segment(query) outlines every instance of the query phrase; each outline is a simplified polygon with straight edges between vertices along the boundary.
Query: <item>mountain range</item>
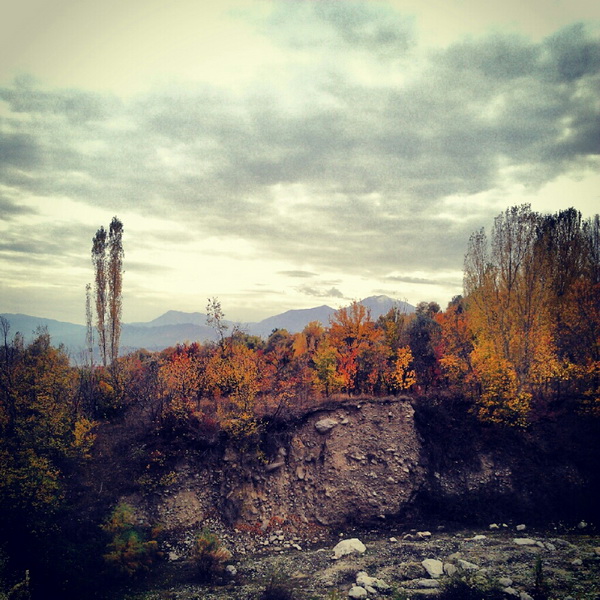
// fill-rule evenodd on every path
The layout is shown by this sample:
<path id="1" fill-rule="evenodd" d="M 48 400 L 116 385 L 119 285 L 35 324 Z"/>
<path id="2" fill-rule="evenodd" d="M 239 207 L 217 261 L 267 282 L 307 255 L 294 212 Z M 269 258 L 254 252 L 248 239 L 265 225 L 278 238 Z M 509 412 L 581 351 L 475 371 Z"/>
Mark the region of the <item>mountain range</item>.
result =
<path id="1" fill-rule="evenodd" d="M 203 342 L 216 339 L 216 331 L 207 325 L 207 315 L 196 312 L 190 313 L 171 310 L 148 322 L 123 323 L 121 337 L 121 349 L 125 352 L 140 348 L 155 351 L 180 343 L 196 341 Z M 54 345 L 64 344 L 75 361 L 78 355 L 83 356 L 85 345 L 85 326 L 66 322 L 20 314 L 2 314 L 11 324 L 10 336 L 19 331 L 24 335 L 26 341 L 30 341 L 38 327 L 47 327 Z M 274 329 L 285 329 L 292 333 L 301 332 L 309 322 L 318 321 L 327 326 L 337 309 L 325 305 L 316 307 L 307 309 L 290 310 L 254 323 L 244 323 L 225 321 L 229 332 L 235 325 L 247 334 L 259 336 L 266 339 Z M 370 310 L 371 318 L 375 320 L 381 315 L 386 314 L 393 306 L 406 313 L 413 313 L 415 308 L 406 302 L 395 300 L 386 296 L 372 296 L 359 302 Z"/>

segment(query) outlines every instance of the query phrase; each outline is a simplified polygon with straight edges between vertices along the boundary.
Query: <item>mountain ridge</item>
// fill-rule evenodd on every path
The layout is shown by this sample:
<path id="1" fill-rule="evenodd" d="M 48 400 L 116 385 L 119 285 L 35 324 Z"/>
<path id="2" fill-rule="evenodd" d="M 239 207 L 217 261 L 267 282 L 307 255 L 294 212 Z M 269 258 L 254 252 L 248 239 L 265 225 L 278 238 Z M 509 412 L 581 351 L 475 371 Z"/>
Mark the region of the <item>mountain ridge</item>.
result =
<path id="1" fill-rule="evenodd" d="M 205 323 L 207 315 L 197 312 L 187 313 L 183 311 L 169 310 L 148 322 L 122 323 L 121 347 L 124 352 L 142 348 L 155 351 L 180 343 L 196 341 L 203 342 L 217 339 L 216 331 Z M 266 339 L 274 329 L 286 329 L 291 333 L 301 332 L 310 321 L 319 321 L 327 327 L 331 318 L 339 310 L 325 305 L 304 309 L 292 309 L 256 322 L 246 323 L 223 320 L 230 332 L 234 326 L 251 335 L 256 335 Z M 12 335 L 18 331 L 24 335 L 26 341 L 32 340 L 35 329 L 40 326 L 47 327 L 54 344 L 63 344 L 72 353 L 82 353 L 85 347 L 85 326 L 68 322 L 17 313 L 1 313 L 10 322 Z M 381 295 L 365 298 L 359 302 L 369 309 L 373 320 L 386 313 L 394 306 L 407 313 L 414 313 L 414 307 L 408 303 Z"/>

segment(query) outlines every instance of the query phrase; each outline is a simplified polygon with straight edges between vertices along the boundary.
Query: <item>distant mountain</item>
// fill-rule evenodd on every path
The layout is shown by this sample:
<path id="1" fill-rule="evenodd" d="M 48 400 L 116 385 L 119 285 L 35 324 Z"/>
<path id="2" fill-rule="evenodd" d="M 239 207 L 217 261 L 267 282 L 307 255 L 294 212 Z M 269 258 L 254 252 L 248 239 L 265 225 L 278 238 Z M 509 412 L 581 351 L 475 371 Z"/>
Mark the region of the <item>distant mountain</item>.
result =
<path id="1" fill-rule="evenodd" d="M 143 347 L 148 350 L 159 350 L 181 343 L 197 341 L 203 342 L 216 339 L 216 332 L 206 324 L 206 315 L 197 312 L 189 313 L 178 311 L 169 311 L 151 321 L 138 323 L 123 324 L 121 338 L 121 347 L 124 352 Z M 3 314 L 11 325 L 11 336 L 18 331 L 24 335 L 26 341 L 32 341 L 36 327 L 47 327 L 54 345 L 64 344 L 76 361 L 85 349 L 85 326 L 71 323 L 19 314 Z M 255 323 L 237 324 L 242 331 L 265 338 L 269 336 L 274 329 L 285 329 L 292 333 L 301 332 L 309 322 L 318 321 L 324 326 L 328 326 L 331 318 L 337 310 L 326 305 L 307 309 L 290 310 Z M 386 313 L 394 306 L 407 313 L 414 313 L 414 307 L 404 302 L 395 300 L 385 296 L 373 296 L 359 302 L 370 309 L 373 320 Z M 230 321 L 225 321 L 229 332 L 235 324 Z"/>
<path id="2" fill-rule="evenodd" d="M 281 314 L 269 317 L 257 323 L 251 323 L 243 329 L 253 335 L 257 335 L 264 338 L 268 337 L 274 329 L 285 329 L 291 333 L 301 332 L 307 324 L 313 321 L 320 321 L 324 326 L 328 325 L 330 317 L 335 313 L 335 309 L 325 305 L 308 309 L 289 310 Z"/>
<path id="3" fill-rule="evenodd" d="M 415 307 L 403 301 L 395 300 L 384 295 L 380 295 L 378 296 L 373 296 L 363 299 L 359 303 L 370 309 L 372 319 L 376 321 L 379 317 L 388 313 L 390 309 L 397 307 L 402 313 L 411 314 L 415 312 Z"/>
<path id="4" fill-rule="evenodd" d="M 21 314 L 3 314 L 10 324 L 10 330 L 9 334 L 11 338 L 18 332 L 22 334 L 26 342 L 32 341 L 35 337 L 36 330 L 40 327 L 47 327 L 49 333 L 51 337 L 53 344 L 58 345 L 62 343 L 73 353 L 81 351 L 85 348 L 85 334 L 86 328 L 81 325 L 44 318 L 37 317 Z"/>

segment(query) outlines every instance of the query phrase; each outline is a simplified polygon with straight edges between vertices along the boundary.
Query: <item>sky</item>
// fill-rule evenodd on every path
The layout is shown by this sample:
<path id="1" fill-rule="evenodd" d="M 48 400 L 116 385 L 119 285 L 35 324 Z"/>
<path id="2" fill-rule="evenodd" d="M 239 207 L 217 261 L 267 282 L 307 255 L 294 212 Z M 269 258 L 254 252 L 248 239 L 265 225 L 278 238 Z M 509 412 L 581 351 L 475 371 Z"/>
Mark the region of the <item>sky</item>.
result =
<path id="1" fill-rule="evenodd" d="M 169 310 L 205 312 L 208 298 L 218 297 L 227 318 L 249 323 L 288 310 L 327 304 L 335 308 L 368 296 L 383 294 L 412 303 L 436 301 L 443 307 L 462 290 L 463 259 L 470 234 L 486 226 L 507 207 L 527 203 L 541 213 L 576 207 L 586 218 L 600 212 L 600 3 L 589 0 L 541 0 L 489 2 L 478 0 L 251 0 L 172 0 L 5 0 L 0 25 L 0 313 L 21 313 L 79 323 L 85 322 L 85 284 L 94 280 L 89 250 L 96 230 L 118 216 L 124 224 L 124 322 L 148 321 Z"/>

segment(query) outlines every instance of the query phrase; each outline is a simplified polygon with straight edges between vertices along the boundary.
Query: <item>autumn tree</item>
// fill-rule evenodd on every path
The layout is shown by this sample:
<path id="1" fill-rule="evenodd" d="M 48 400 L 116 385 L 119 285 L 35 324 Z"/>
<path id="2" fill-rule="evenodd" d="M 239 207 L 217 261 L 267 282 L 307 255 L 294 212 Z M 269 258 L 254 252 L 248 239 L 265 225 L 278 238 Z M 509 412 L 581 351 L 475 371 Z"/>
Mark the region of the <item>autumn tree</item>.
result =
<path id="1" fill-rule="evenodd" d="M 331 318 L 329 332 L 329 341 L 331 345 L 338 353 L 338 371 L 344 383 L 344 389 L 349 392 L 356 392 L 367 391 L 372 382 L 372 363 L 369 359 L 371 355 L 382 336 L 381 330 L 377 328 L 375 323 L 371 318 L 369 309 L 355 300 L 350 306 L 339 309 Z"/>
<path id="2" fill-rule="evenodd" d="M 408 327 L 408 343 L 412 357 L 412 367 L 416 374 L 417 381 L 422 388 L 426 390 L 438 381 L 438 358 L 436 354 L 436 346 L 439 342 L 440 326 L 433 318 L 441 310 L 436 302 L 420 302 L 416 309 L 415 316 L 411 321 Z"/>
<path id="3" fill-rule="evenodd" d="M 470 320 L 475 336 L 475 349 L 472 357 L 484 389 L 481 398 L 487 416 L 492 415 L 495 409 L 502 410 L 506 405 L 507 396 L 518 399 L 510 405 L 516 412 L 514 421 L 520 421 L 529 410 L 531 397 L 530 388 L 532 371 L 537 367 L 550 367 L 553 350 L 552 332 L 547 293 L 539 272 L 542 267 L 540 255 L 535 252 L 540 218 L 528 205 L 508 209 L 494 220 L 489 246 L 484 231 L 479 232 L 471 237 L 465 261 L 465 292 L 468 299 Z"/>
<path id="4" fill-rule="evenodd" d="M 451 385 L 463 390 L 473 384 L 474 378 L 472 359 L 473 345 L 473 335 L 468 321 L 466 303 L 461 295 L 454 297 L 447 306 L 446 311 L 438 313 L 435 318 L 440 327 L 440 357 L 439 361 L 447 381 Z"/>

